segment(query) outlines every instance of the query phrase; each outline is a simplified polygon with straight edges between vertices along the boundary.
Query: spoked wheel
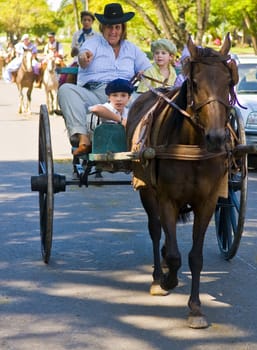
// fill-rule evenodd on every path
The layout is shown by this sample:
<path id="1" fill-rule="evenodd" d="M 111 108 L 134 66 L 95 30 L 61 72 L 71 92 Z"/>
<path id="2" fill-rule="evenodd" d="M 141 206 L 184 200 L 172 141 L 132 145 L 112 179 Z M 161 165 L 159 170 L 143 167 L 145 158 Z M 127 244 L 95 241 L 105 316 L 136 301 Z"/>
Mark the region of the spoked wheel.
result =
<path id="1" fill-rule="evenodd" d="M 228 198 L 219 198 L 216 208 L 215 215 L 216 234 L 220 251 L 226 260 L 232 259 L 235 255 L 239 247 L 240 242 L 244 227 L 247 197 L 247 155 L 245 154 L 238 156 L 232 156 L 229 162 Z M 232 109 L 230 117 L 230 124 L 232 128 L 231 139 L 232 147 L 236 146 L 240 144 L 245 145 L 246 143 L 243 120 L 240 111 L 237 109 Z"/>
<path id="2" fill-rule="evenodd" d="M 38 169 L 39 175 L 44 181 L 44 186 L 39 192 L 40 225 L 41 247 L 42 257 L 44 262 L 48 263 L 50 258 L 52 243 L 53 221 L 54 199 L 54 182 L 53 178 L 54 174 L 53 167 L 52 148 L 51 144 L 50 127 L 49 118 L 47 108 L 45 105 L 41 105 L 40 108 L 39 136 L 39 158 Z"/>

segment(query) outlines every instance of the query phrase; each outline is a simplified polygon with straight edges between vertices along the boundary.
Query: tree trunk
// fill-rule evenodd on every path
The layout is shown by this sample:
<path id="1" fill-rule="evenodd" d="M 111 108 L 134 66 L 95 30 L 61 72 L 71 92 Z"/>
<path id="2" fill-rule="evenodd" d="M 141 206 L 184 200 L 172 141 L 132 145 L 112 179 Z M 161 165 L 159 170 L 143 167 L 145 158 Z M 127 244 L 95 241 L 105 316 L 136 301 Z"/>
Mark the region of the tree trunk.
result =
<path id="1" fill-rule="evenodd" d="M 79 30 L 80 26 L 80 20 L 78 6 L 77 0 L 73 0 L 74 13 L 75 17 L 75 24 L 76 30 Z"/>
<path id="2" fill-rule="evenodd" d="M 140 14 L 156 37 L 158 37 L 161 35 L 161 31 L 147 14 L 142 7 L 135 2 L 136 1 L 130 0 L 125 1 L 129 4 Z"/>
<path id="3" fill-rule="evenodd" d="M 251 38 L 253 45 L 254 53 L 257 54 L 257 35 L 256 37 L 255 32 L 252 27 L 251 20 L 249 16 L 246 12 L 243 13 L 244 19 L 245 24 L 249 31 L 251 36 Z"/>
<path id="4" fill-rule="evenodd" d="M 210 11 L 210 1 L 212 0 L 207 0 L 201 1 L 203 0 L 197 0 L 196 2 L 197 10 L 196 8 L 197 14 L 197 26 L 196 43 L 197 45 L 201 45 L 202 44 L 203 36 L 207 28 L 209 15 Z"/>

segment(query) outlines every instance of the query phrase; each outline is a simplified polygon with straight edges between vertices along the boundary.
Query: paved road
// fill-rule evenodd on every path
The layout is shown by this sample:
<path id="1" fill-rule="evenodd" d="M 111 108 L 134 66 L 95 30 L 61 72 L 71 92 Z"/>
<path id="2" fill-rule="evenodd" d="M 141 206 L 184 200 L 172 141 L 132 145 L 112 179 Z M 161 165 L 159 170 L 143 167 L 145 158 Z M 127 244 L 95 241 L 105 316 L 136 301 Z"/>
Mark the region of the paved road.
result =
<path id="1" fill-rule="evenodd" d="M 257 303 L 256 299 L 257 281 L 256 195 L 257 189 L 257 174 L 252 172 L 249 177 L 249 197 L 245 231 L 237 256 L 230 262 L 225 261 L 219 256 L 213 221 L 207 233 L 204 256 L 205 260 L 201 288 L 202 303 L 211 326 L 204 330 L 190 330 L 186 324 L 187 309 L 186 305 L 190 286 L 190 276 L 187 264 L 187 256 L 191 243 L 190 224 L 179 226 L 179 241 L 183 262 L 179 277 L 180 281 L 178 288 L 167 297 L 152 297 L 147 293 L 151 282 L 152 264 L 151 244 L 147 233 L 145 216 L 136 193 L 128 186 L 78 188 L 70 185 L 66 192 L 57 194 L 55 198 L 54 240 L 50 264 L 46 266 L 41 260 L 39 236 L 38 195 L 30 191 L 30 176 L 37 174 L 37 145 L 39 104 L 44 103 L 43 90 L 33 90 L 32 116 L 20 116 L 16 114 L 18 97 L 15 86 L 0 82 L 0 231 L 1 243 L 0 266 L 0 350 L 64 350 L 69 349 L 88 350 L 165 350 L 222 350 L 226 349 L 257 350 Z M 52 140 L 56 172 L 71 177 L 70 150 L 62 118 L 51 115 Z"/>

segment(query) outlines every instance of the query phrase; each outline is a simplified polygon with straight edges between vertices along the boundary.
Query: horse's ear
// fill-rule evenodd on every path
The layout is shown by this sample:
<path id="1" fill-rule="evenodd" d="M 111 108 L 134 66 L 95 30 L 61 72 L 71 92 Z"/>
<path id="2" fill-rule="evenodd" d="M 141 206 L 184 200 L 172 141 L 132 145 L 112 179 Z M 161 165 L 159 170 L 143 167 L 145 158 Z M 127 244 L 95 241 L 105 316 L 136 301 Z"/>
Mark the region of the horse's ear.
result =
<path id="1" fill-rule="evenodd" d="M 228 32 L 226 36 L 223 44 L 220 50 L 220 53 L 223 55 L 227 55 L 231 47 L 230 33 Z"/>
<path id="2" fill-rule="evenodd" d="M 197 49 L 194 43 L 193 42 L 191 35 L 189 35 L 187 43 L 188 51 L 189 49 L 190 55 L 191 57 L 195 57 L 197 54 Z"/>

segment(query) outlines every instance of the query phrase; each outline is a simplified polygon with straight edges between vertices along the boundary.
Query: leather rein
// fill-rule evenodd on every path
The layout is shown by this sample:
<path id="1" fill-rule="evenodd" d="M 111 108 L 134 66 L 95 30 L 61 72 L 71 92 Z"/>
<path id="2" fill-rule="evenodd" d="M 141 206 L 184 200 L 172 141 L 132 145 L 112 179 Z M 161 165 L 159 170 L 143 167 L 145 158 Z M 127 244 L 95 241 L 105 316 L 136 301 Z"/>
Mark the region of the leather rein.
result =
<path id="1" fill-rule="evenodd" d="M 158 81 L 143 74 L 136 80 L 143 80 L 148 89 L 163 100 L 169 105 L 181 113 L 191 124 L 191 125 L 199 130 L 203 133 L 205 128 L 200 124 L 198 112 L 201 108 L 210 103 L 217 102 L 225 106 L 229 110 L 235 103 L 239 104 L 232 83 L 230 87 L 230 94 L 231 98 L 228 104 L 223 99 L 216 96 L 212 96 L 200 103 L 196 104 L 193 99 L 193 90 L 191 82 L 192 69 L 190 66 L 190 77 L 188 80 L 189 84 L 188 93 L 188 97 L 190 97 L 190 102 L 188 106 L 194 112 L 191 114 L 177 105 L 174 101 L 180 91 L 178 91 L 171 99 L 158 89 L 152 87 L 146 79 L 161 83 L 163 86 L 165 82 Z M 227 151 L 215 153 L 208 152 L 206 148 L 195 145 L 170 145 L 166 146 L 162 145 L 158 146 L 154 146 L 157 158 L 168 159 L 191 160 L 203 160 L 217 157 L 227 155 Z M 201 57 L 197 60 L 190 59 L 190 64 L 197 63 L 211 64 L 215 62 L 222 62 L 228 69 L 231 72 L 227 62 L 230 58 L 228 54 L 227 56 Z M 228 121 L 225 126 L 230 129 Z M 151 113 L 153 112 L 151 108 Z"/>

